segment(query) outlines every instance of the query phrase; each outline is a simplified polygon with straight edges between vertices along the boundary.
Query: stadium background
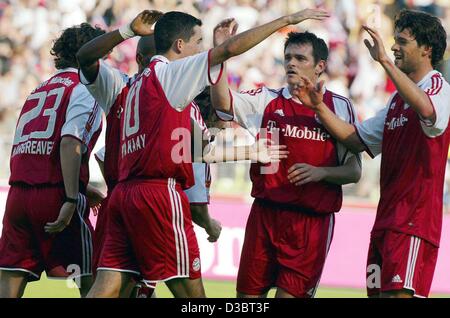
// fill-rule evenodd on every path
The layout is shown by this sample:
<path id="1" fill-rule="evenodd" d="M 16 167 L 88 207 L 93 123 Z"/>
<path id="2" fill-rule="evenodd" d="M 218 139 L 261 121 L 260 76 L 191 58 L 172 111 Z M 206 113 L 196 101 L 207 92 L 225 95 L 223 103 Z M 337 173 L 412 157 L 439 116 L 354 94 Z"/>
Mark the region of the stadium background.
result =
<path id="1" fill-rule="evenodd" d="M 326 77 L 327 88 L 351 98 L 355 105 L 360 121 L 373 116 L 387 101 L 394 88 L 382 69 L 372 61 L 362 41 L 361 23 L 378 26 L 388 49 L 393 42 L 392 20 L 396 12 L 405 7 L 426 11 L 441 17 L 450 36 L 450 2 L 445 0 L 308 0 L 231 0 L 132 0 L 1 0 L 0 8 L 0 217 L 3 213 L 9 174 L 9 157 L 15 124 L 23 102 L 32 89 L 54 72 L 53 61 L 49 52 L 53 41 L 64 28 L 87 21 L 108 30 L 114 29 L 129 21 L 143 9 L 175 10 L 188 12 L 202 19 L 206 49 L 212 45 L 212 29 L 223 18 L 236 17 L 242 31 L 280 16 L 304 8 L 319 5 L 327 8 L 333 16 L 324 23 L 302 23 L 302 29 L 314 32 L 327 41 L 331 50 Z M 324 273 L 318 296 L 333 297 L 354 297 L 363 296 L 365 258 L 379 192 L 379 158 L 371 160 L 364 154 L 362 179 L 358 184 L 345 187 L 344 206 L 336 221 L 336 232 Z M 202 262 L 208 296 L 234 297 L 234 277 L 238 266 L 240 246 L 251 199 L 249 195 L 251 186 L 248 176 L 249 163 L 212 165 L 211 214 L 223 222 L 224 228 L 221 239 L 214 245 L 208 243 L 203 231 L 197 231 L 202 254 Z M 228 67 L 230 85 L 237 90 L 250 89 L 263 85 L 274 88 L 282 87 L 284 81 L 283 58 L 283 42 L 288 28 L 271 37 L 253 50 L 229 62 Z M 433 295 L 450 295 L 450 251 L 450 208 L 450 177 L 446 177 L 443 240 L 432 290 Z M 138 71 L 134 58 L 137 38 L 125 42 L 113 51 L 108 61 L 130 75 Z M 44 281 L 30 285 L 25 296 L 39 297 L 76 296 L 76 291 L 66 288 L 65 283 Z M 450 47 L 439 70 L 450 80 Z M 92 166 L 91 182 L 105 188 L 95 162 Z M 160 296 L 170 295 L 165 288 L 159 287 Z"/>

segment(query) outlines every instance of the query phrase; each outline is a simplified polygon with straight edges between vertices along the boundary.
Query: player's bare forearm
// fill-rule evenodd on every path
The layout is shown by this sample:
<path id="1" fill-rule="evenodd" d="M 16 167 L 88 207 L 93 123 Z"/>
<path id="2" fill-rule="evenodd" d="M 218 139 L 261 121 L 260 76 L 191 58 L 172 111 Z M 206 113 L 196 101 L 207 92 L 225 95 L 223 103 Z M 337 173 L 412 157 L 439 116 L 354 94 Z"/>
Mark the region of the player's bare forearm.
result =
<path id="1" fill-rule="evenodd" d="M 208 210 L 208 205 L 206 204 L 191 204 L 190 207 L 193 222 L 202 228 L 206 228 L 210 223 L 211 219 Z"/>
<path id="2" fill-rule="evenodd" d="M 424 119 L 430 120 L 434 123 L 436 119 L 436 115 L 432 104 L 426 93 L 421 89 L 403 72 L 389 59 L 387 58 L 380 61 L 380 63 L 396 86 L 398 92 L 405 102 L 409 105 Z"/>
<path id="3" fill-rule="evenodd" d="M 287 16 L 285 16 L 268 23 L 241 33 L 227 40 L 227 41 L 211 50 L 211 64 L 212 66 L 220 64 L 224 62 L 231 57 L 239 55 L 249 50 L 264 40 L 278 30 L 289 25 L 289 20 Z"/>
<path id="4" fill-rule="evenodd" d="M 323 20 L 329 16 L 329 14 L 322 10 L 310 9 L 306 9 L 287 16 L 284 16 L 263 25 L 259 26 L 237 35 L 229 39 L 220 45 L 211 50 L 211 64 L 212 66 L 220 64 L 224 62 L 231 57 L 239 55 L 247 51 L 255 46 L 280 29 L 289 25 L 295 25 L 309 19 L 319 20 Z"/>
<path id="5" fill-rule="evenodd" d="M 81 162 L 82 155 L 81 146 L 82 146 L 80 141 L 74 138 L 70 137 L 63 137 L 60 144 L 60 154 L 61 166 L 64 183 L 65 192 L 66 196 L 73 199 L 77 198 L 79 190 L 79 177 Z"/>
<path id="6" fill-rule="evenodd" d="M 364 151 L 365 147 L 357 135 L 356 130 L 354 126 L 338 118 L 324 103 L 320 103 L 315 110 L 316 113 L 324 126 L 330 134 L 350 150 L 354 153 L 358 153 Z"/>
<path id="7" fill-rule="evenodd" d="M 224 72 L 220 79 L 216 85 L 211 85 L 210 90 L 211 94 L 211 101 L 214 109 L 227 113 L 231 113 L 231 101 L 227 75 L 226 64 L 224 64 Z"/>
<path id="8" fill-rule="evenodd" d="M 208 163 L 214 163 L 227 162 L 247 160 L 251 160 L 251 146 L 237 146 L 225 147 L 225 145 L 218 145 L 214 143 L 209 143 L 205 149 L 205 153 L 203 156 L 203 162 Z"/>
<path id="9" fill-rule="evenodd" d="M 326 176 L 323 180 L 327 182 L 339 185 L 343 185 L 348 184 L 360 182 L 362 166 L 360 161 L 357 157 L 353 157 L 347 161 L 347 163 L 341 166 L 333 167 L 325 167 Z"/>
<path id="10" fill-rule="evenodd" d="M 77 58 L 79 66 L 87 80 L 91 82 L 94 81 L 97 75 L 98 60 L 106 56 L 113 48 L 125 40 L 120 34 L 119 29 L 111 32 L 104 34 L 94 39 L 83 45 L 77 53 Z"/>

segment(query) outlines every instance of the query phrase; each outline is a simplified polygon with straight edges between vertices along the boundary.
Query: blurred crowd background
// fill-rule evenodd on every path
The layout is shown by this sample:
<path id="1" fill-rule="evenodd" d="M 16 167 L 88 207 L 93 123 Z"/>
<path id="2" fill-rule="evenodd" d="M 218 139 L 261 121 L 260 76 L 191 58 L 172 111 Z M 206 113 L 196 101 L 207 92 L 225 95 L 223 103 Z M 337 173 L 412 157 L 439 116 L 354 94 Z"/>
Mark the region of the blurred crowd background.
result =
<path id="1" fill-rule="evenodd" d="M 393 42 L 393 20 L 396 13 L 403 8 L 413 8 L 431 13 L 440 17 L 450 36 L 450 1 L 446 0 L 292 0 L 131 0 L 0 0 L 0 184 L 6 184 L 9 174 L 9 157 L 16 121 L 23 103 L 29 93 L 43 80 L 47 78 L 54 72 L 53 59 L 49 52 L 53 41 L 65 28 L 87 21 L 108 30 L 112 30 L 128 22 L 143 9 L 174 10 L 187 12 L 202 19 L 206 49 L 212 46 L 212 31 L 215 25 L 224 18 L 233 17 L 238 21 L 240 32 L 278 17 L 308 7 L 324 7 L 333 15 L 325 23 L 309 22 L 294 28 L 282 30 L 248 53 L 229 62 L 228 67 L 230 83 L 235 90 L 251 89 L 263 85 L 273 88 L 280 88 L 285 84 L 283 64 L 283 41 L 290 30 L 307 30 L 315 33 L 327 41 L 330 49 L 330 57 L 325 77 L 327 88 L 352 99 L 360 120 L 373 116 L 387 101 L 389 96 L 395 89 L 392 83 L 387 80 L 385 72 L 371 59 L 362 41 L 367 36 L 360 30 L 363 23 L 379 28 L 388 50 Z M 218 164 L 212 167 L 212 194 L 218 196 L 232 196 L 248 199 L 251 186 L 248 176 L 249 163 L 229 164 Z M 358 185 L 345 186 L 346 204 L 372 204 L 377 202 L 379 194 L 378 180 L 380 158 L 373 160 L 364 155 L 362 178 Z M 108 61 L 131 75 L 136 72 L 135 53 L 137 38 L 125 42 L 113 51 Z M 448 81 L 450 75 L 450 48 L 440 69 Z M 97 170 L 92 175 L 93 182 L 100 182 L 101 178 Z M 449 207 L 448 195 L 446 190 L 446 202 Z"/>

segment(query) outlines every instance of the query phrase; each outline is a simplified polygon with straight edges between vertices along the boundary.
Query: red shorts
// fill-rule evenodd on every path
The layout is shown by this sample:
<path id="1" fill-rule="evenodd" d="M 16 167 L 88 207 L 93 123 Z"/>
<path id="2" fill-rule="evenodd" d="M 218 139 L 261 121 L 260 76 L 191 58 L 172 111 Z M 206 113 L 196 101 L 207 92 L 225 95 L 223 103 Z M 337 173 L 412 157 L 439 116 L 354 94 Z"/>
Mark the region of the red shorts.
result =
<path id="1" fill-rule="evenodd" d="M 278 287 L 296 297 L 314 297 L 317 288 L 332 239 L 334 228 L 334 214 L 320 215 L 313 215 L 274 206 L 255 199 L 247 223 L 237 282 L 237 292 L 249 295 L 263 295 L 272 287 Z"/>
<path id="2" fill-rule="evenodd" d="M 166 180 L 136 180 L 118 184 L 113 190 L 108 207 L 108 219 L 105 240 L 97 270 L 110 270 L 128 272 L 141 276 L 143 282 L 149 285 L 158 281 L 163 281 L 175 278 L 185 278 L 196 279 L 201 277 L 199 250 L 192 223 L 189 203 L 186 196 L 179 185 L 175 183 L 174 179 Z"/>
<path id="3" fill-rule="evenodd" d="M 413 291 L 415 297 L 428 297 L 432 281 L 437 260 L 438 248 L 426 241 L 414 236 L 388 230 L 372 233 L 368 255 L 367 268 L 367 292 L 369 297 L 378 295 L 382 292 L 401 290 L 405 289 Z"/>
<path id="4" fill-rule="evenodd" d="M 9 190 L 3 222 L 3 232 L 0 242 L 0 270 L 27 272 L 29 281 L 39 280 L 41 273 L 45 270 L 48 277 L 58 278 L 67 277 L 74 278 L 91 274 L 92 242 L 91 234 L 93 230 L 89 220 L 89 206 L 85 197 L 79 193 L 79 203 L 69 225 L 62 232 L 55 235 L 48 234 L 43 230 L 47 222 L 52 222 L 56 220 L 63 202 L 64 194 L 64 189 L 55 187 L 41 188 L 24 188 L 13 185 Z"/>

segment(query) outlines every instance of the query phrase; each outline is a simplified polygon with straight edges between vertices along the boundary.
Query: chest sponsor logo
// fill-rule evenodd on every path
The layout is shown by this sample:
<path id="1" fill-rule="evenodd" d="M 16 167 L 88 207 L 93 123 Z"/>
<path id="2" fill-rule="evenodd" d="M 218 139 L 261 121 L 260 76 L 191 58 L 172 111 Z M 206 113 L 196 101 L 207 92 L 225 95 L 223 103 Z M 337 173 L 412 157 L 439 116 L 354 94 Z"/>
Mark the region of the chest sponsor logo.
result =
<path id="1" fill-rule="evenodd" d="M 393 118 L 389 121 L 385 123 L 388 130 L 395 130 L 395 129 L 400 127 L 404 127 L 408 121 L 408 118 L 401 114 L 400 117 L 395 117 Z"/>

